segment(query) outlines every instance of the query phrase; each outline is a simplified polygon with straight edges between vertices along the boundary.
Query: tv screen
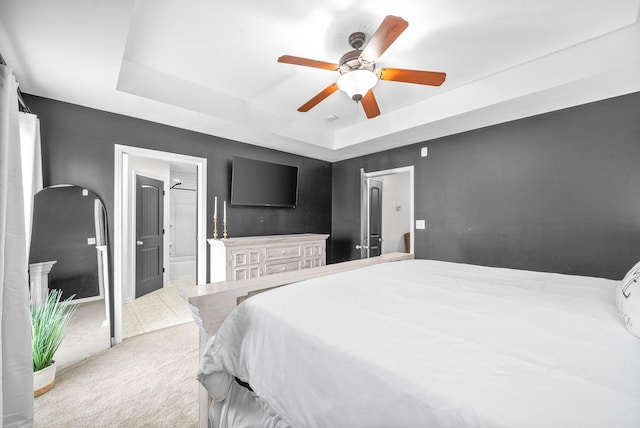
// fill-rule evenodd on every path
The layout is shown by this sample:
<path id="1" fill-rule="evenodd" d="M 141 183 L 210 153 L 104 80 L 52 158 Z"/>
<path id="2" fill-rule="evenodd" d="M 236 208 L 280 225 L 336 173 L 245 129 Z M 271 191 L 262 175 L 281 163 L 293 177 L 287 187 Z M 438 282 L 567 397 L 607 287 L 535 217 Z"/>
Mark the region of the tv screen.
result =
<path id="1" fill-rule="evenodd" d="M 297 202 L 298 167 L 238 157 L 234 157 L 232 168 L 231 204 L 236 205 L 264 206 L 295 207 Z"/>

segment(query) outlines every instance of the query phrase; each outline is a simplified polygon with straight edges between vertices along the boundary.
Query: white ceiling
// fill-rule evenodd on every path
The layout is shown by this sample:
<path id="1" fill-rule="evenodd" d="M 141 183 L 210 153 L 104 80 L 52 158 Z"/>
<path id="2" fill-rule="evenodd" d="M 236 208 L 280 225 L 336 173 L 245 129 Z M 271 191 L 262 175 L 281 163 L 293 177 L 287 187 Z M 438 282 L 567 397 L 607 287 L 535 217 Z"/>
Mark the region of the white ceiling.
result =
<path id="1" fill-rule="evenodd" d="M 150 0 L 3 0 L 0 4 L 0 52 L 14 70 L 23 92 L 321 159 L 335 161 L 640 90 L 640 0 L 431 0 L 382 1 L 376 0 L 317 0 L 311 3 L 297 0 L 174 1 Z M 382 115 L 368 120 L 359 106 L 339 91 L 305 114 L 296 109 L 339 77 L 337 72 L 278 63 L 277 57 L 286 54 L 335 63 L 350 49 L 347 40 L 350 33 L 361 30 L 370 37 L 386 15 L 402 16 L 410 25 L 376 63 L 380 66 L 447 72 L 447 80 L 440 88 L 381 80 L 374 89 Z"/>

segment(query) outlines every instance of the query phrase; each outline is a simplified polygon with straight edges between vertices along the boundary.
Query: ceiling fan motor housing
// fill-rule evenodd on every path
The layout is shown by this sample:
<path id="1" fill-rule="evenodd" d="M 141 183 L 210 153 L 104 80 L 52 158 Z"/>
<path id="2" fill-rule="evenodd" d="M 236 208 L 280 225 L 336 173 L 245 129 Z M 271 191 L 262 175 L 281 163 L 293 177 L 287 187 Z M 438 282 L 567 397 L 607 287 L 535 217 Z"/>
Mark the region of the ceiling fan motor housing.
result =
<path id="1" fill-rule="evenodd" d="M 363 70 L 372 71 L 375 67 L 375 63 L 371 62 L 364 62 L 359 58 L 363 50 L 355 50 L 351 51 L 342 56 L 339 62 L 339 70 L 340 74 L 344 74 L 356 70 Z"/>
<path id="2" fill-rule="evenodd" d="M 339 73 L 344 74 L 356 70 L 362 70 L 373 71 L 375 64 L 374 62 L 366 62 L 361 59 L 362 49 L 361 49 L 364 45 L 367 36 L 362 32 L 354 32 L 349 37 L 349 44 L 355 49 L 342 56 L 339 62 Z"/>

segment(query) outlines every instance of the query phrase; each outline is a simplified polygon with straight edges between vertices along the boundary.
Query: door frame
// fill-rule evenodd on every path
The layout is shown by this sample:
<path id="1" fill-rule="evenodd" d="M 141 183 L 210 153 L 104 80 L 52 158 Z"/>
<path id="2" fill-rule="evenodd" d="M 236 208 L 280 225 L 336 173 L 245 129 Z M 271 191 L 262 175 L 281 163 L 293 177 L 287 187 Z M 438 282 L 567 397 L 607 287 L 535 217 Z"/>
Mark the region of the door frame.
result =
<path id="1" fill-rule="evenodd" d="M 409 229 L 410 233 L 410 253 L 414 255 L 415 245 L 415 228 L 414 199 L 415 195 L 414 178 L 414 165 L 396 168 L 392 169 L 368 172 L 365 172 L 364 168 L 360 169 L 361 181 L 360 179 L 361 189 L 361 216 L 360 239 L 361 258 L 369 258 L 368 245 L 364 245 L 365 237 L 368 236 L 369 216 L 369 203 L 368 205 L 369 191 L 368 180 L 392 175 L 409 174 L 409 195 L 410 205 L 409 209 L 410 219 Z"/>
<path id="2" fill-rule="evenodd" d="M 125 259 L 123 248 L 131 228 L 128 223 L 129 202 L 127 196 L 128 188 L 133 185 L 127 177 L 129 156 L 143 157 L 171 162 L 177 162 L 191 164 L 197 167 L 197 240 L 196 244 L 197 252 L 197 273 L 196 280 L 197 284 L 206 284 L 207 254 L 206 242 L 207 184 L 207 159 L 193 156 L 123 145 L 115 144 L 114 149 L 114 286 L 114 336 L 112 340 L 112 344 L 122 343 L 123 327 L 123 293 L 122 285 L 128 280 L 126 267 L 130 261 Z"/>

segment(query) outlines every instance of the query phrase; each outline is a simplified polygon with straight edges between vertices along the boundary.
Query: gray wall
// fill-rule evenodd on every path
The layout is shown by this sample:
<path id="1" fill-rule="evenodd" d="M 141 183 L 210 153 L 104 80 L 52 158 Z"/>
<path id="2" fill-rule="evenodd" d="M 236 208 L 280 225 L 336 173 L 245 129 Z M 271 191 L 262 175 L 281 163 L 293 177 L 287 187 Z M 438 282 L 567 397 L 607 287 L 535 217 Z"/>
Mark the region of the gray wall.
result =
<path id="1" fill-rule="evenodd" d="M 25 95 L 25 101 L 34 114 L 40 116 L 44 185 L 75 184 L 93 191 L 105 204 L 108 220 L 109 241 L 111 261 L 113 254 L 114 183 L 114 144 L 120 144 L 207 158 L 208 201 L 213 201 L 213 196 L 218 196 L 220 211 L 223 199 L 230 200 L 230 183 L 231 163 L 233 156 L 239 156 L 292 165 L 299 167 L 298 205 L 296 209 L 228 206 L 229 236 L 245 236 L 310 232 L 315 233 L 331 233 L 331 164 L 326 162 L 180 129 L 151 122 L 34 96 Z M 213 221 L 207 221 L 207 237 L 213 236 Z M 207 218 L 213 219 L 213 204 L 209 202 Z"/>
<path id="2" fill-rule="evenodd" d="M 228 206 L 230 236 L 241 236 L 308 232 L 321 233 L 331 233 L 331 164 L 326 162 L 211 136 L 137 119 L 34 96 L 25 96 L 28 105 L 41 121 L 44 186 L 67 183 L 80 185 L 93 191 L 104 201 L 109 219 L 110 233 L 113 228 L 113 205 L 114 143 L 207 158 L 208 168 L 208 199 L 212 201 L 214 196 L 218 196 L 220 210 L 223 199 L 230 200 L 230 178 L 232 157 L 239 156 L 298 166 L 299 172 L 298 206 L 294 209 L 289 208 Z M 208 208 L 208 218 L 213 218 L 213 203 Z M 212 220 L 208 225 L 208 236 L 212 234 Z"/>
<path id="3" fill-rule="evenodd" d="M 427 219 L 427 229 L 415 231 L 415 257 L 494 266 L 605 277 L 619 279 L 640 257 L 640 92 L 624 96 L 520 120 L 340 162 L 333 164 L 333 260 L 338 261 L 358 258 L 354 245 L 359 242 L 359 170 L 375 171 L 415 164 L 415 219 Z M 429 148 L 429 157 L 420 158 L 420 149 L 423 145 Z"/>
<path id="4" fill-rule="evenodd" d="M 232 156 L 244 156 L 300 166 L 299 207 L 294 210 L 273 208 L 230 207 L 231 231 L 234 236 L 305 232 L 332 233 L 328 261 L 342 261 L 356 258 L 355 245 L 359 240 L 359 168 L 371 171 L 413 165 L 416 169 L 416 219 L 426 218 L 428 229 L 416 232 L 416 257 L 536 270 L 620 278 L 640 256 L 640 93 L 628 95 L 396 149 L 333 164 L 135 119 L 32 96 L 26 96 L 27 103 L 41 119 L 45 185 L 72 183 L 91 189 L 106 203 L 110 234 L 113 228 L 113 147 L 115 143 L 204 157 L 208 159 L 208 197 L 229 198 L 229 167 Z M 429 146 L 429 157 L 421 158 L 419 152 L 422 146 Z"/>

